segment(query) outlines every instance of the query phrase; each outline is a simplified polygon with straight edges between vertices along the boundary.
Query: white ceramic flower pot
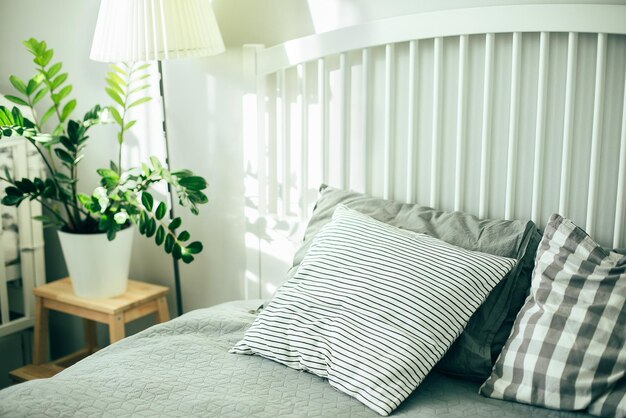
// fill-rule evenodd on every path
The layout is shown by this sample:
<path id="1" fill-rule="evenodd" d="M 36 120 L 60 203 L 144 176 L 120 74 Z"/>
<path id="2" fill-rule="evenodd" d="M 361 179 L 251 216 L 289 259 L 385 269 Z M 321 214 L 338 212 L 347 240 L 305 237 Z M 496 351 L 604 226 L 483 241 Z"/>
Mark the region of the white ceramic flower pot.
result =
<path id="1" fill-rule="evenodd" d="M 131 255 L 132 240 L 134 234 L 133 227 L 118 232 L 113 242 L 107 239 L 106 233 L 90 234 L 75 234 L 59 231 L 59 237 L 64 256 L 74 290 L 77 296 L 88 298 L 107 298 L 119 295 L 126 291 Z"/>

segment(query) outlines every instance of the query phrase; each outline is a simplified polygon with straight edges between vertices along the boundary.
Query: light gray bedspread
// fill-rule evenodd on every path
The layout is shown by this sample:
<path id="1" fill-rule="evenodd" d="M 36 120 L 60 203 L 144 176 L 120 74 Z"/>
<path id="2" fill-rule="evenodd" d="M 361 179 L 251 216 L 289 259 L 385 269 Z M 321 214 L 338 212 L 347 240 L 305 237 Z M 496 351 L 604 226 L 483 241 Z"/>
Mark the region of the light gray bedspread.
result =
<path id="1" fill-rule="evenodd" d="M 0 391 L 0 416 L 13 417 L 84 417 L 157 416 L 180 417 L 372 417 L 378 416 L 356 400 L 332 388 L 325 380 L 305 372 L 300 372 L 260 357 L 229 354 L 228 350 L 239 340 L 256 315 L 250 312 L 260 305 L 262 301 L 238 301 L 192 312 L 166 323 L 155 326 L 101 350 L 52 378 L 23 383 Z M 531 417 L 579 417 L 583 414 L 566 413 L 484 398 L 477 394 L 477 384 L 432 373 L 392 416 L 405 417 Z"/>

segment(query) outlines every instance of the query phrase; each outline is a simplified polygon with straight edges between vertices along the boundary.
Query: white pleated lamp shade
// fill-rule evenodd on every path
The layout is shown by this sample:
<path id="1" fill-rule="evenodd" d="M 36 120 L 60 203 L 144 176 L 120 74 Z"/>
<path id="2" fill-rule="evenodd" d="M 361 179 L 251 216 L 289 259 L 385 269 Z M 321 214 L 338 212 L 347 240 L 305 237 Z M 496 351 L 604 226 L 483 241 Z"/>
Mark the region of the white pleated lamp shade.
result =
<path id="1" fill-rule="evenodd" d="M 218 54 L 224 51 L 224 44 L 213 12 L 209 0 L 101 0 L 97 23 L 94 35 L 90 57 L 93 60 L 104 62 L 123 62 L 164 60 L 191 57 L 200 57 Z"/>

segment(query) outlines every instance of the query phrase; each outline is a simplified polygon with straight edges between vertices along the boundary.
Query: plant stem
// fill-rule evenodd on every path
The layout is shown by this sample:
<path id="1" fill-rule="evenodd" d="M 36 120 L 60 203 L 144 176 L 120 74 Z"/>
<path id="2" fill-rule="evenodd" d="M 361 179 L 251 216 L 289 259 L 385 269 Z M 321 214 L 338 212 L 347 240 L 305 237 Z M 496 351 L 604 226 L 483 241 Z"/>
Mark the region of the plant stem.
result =
<path id="1" fill-rule="evenodd" d="M 40 155 L 46 165 L 52 176 L 52 180 L 55 184 L 60 191 L 61 188 L 58 182 L 54 176 L 54 172 L 55 172 L 46 158 L 42 151 L 37 145 L 34 140 L 30 139 L 29 138 L 29 142 L 33 145 Z M 66 222 L 66 224 L 70 224 L 71 230 L 75 230 L 77 225 L 74 219 L 66 201 L 62 200 L 64 206 L 68 217 L 69 222 Z"/>

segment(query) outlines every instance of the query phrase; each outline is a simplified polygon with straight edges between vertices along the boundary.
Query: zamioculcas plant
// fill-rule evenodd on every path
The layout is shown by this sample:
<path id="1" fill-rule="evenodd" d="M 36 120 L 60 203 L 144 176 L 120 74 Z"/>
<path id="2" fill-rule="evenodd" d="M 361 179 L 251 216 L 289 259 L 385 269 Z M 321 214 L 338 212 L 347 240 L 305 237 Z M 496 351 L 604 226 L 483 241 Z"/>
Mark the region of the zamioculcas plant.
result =
<path id="1" fill-rule="evenodd" d="M 187 208 L 194 214 L 198 214 L 198 206 L 209 201 L 203 191 L 207 186 L 205 179 L 187 170 L 171 171 L 163 166 L 157 158 L 153 157 L 139 167 L 122 169 L 121 150 L 125 135 L 137 121 L 129 119 L 129 110 L 150 100 L 144 93 L 148 87 L 146 65 L 123 64 L 119 66 L 112 65 L 106 77 L 106 91 L 115 104 L 105 107 L 96 105 L 80 119 L 71 119 L 77 101 L 69 98 L 73 88 L 67 81 L 68 77 L 61 62 L 51 63 L 54 53 L 45 43 L 31 38 L 23 44 L 33 56 L 36 69 L 35 75 L 26 81 L 12 75 L 9 79 L 17 94 L 4 97 L 16 104 L 31 109 L 32 120 L 24 116 L 18 107 L 8 108 L 0 105 L 0 137 L 22 136 L 38 151 L 47 169 L 47 176 L 16 179 L 6 170 L 0 179 L 8 183 L 1 204 L 18 207 L 25 199 L 38 200 L 46 210 L 46 215 L 37 218 L 49 225 L 53 225 L 66 232 L 85 234 L 104 232 L 110 241 L 114 239 L 117 232 L 133 223 L 137 224 L 140 233 L 153 240 L 169 254 L 188 263 L 203 249 L 199 241 L 190 242 L 190 232 L 181 229 L 181 218 L 169 219 L 166 203 L 156 201 L 150 191 L 157 183 L 165 183 L 178 198 L 180 205 Z M 101 184 L 90 194 L 78 193 L 78 167 L 83 157 L 88 141 L 88 132 L 95 125 L 114 121 L 118 126 L 117 144 L 119 149 L 117 162 L 111 161 L 109 168 L 97 169 Z M 44 132 L 44 125 L 53 127 L 49 132 Z M 39 119 L 37 109 L 45 109 Z"/>

